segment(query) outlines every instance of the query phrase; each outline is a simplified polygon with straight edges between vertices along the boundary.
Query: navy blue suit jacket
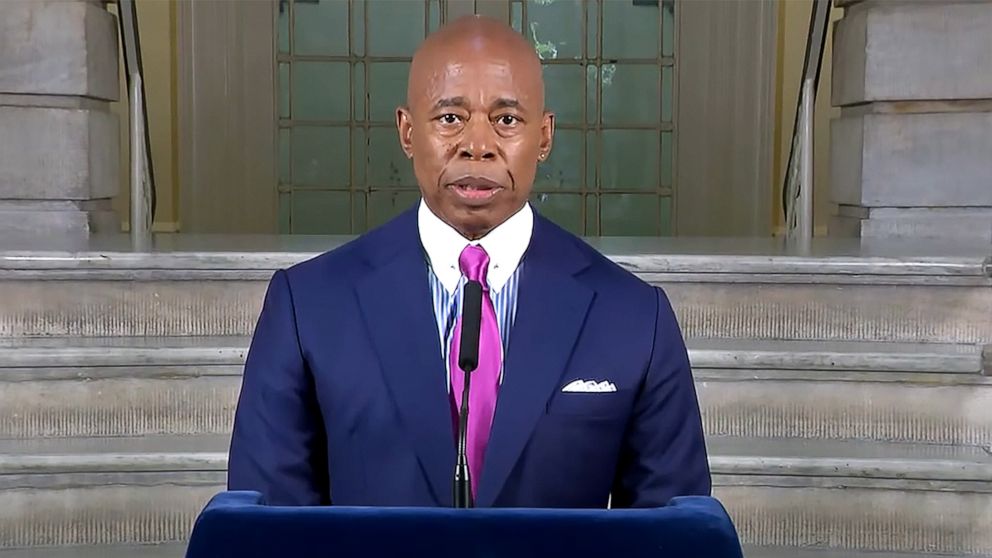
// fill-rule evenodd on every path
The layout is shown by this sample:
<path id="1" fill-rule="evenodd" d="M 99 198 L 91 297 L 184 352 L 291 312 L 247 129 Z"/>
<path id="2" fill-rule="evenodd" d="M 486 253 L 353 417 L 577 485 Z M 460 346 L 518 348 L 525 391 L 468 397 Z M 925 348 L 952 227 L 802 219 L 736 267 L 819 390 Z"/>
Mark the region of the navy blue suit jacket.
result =
<path id="1" fill-rule="evenodd" d="M 230 451 L 229 489 L 260 491 L 273 505 L 451 506 L 455 447 L 445 368 L 432 307 L 427 268 L 414 209 L 344 246 L 276 274 L 271 280 L 247 359 Z M 537 215 L 520 280 L 517 311 L 505 358 L 503 378 L 476 502 L 479 507 L 605 507 L 611 494 L 613 507 L 661 506 L 676 495 L 709 495 L 710 479 L 699 411 L 684 341 L 669 301 L 660 289 L 648 285 L 546 219 Z M 562 392 L 563 387 L 576 379 L 613 382 L 617 391 L 604 393 Z"/>

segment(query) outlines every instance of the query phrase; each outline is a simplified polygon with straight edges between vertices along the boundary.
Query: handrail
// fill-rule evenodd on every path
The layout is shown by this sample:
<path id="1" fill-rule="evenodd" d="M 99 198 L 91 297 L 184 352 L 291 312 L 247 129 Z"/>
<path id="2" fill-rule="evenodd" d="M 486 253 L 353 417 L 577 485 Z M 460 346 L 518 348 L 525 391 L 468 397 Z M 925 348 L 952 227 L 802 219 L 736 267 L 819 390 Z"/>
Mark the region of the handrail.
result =
<path id="1" fill-rule="evenodd" d="M 789 243 L 808 250 L 813 237 L 814 208 L 813 203 L 813 186 L 814 172 L 813 157 L 814 143 L 813 132 L 815 92 L 814 79 L 807 79 L 802 83 L 800 111 L 801 117 L 797 133 L 800 156 L 798 170 L 797 195 L 792 199 L 791 214 L 794 217 L 788 230 L 788 239 Z"/>
<path id="2" fill-rule="evenodd" d="M 142 79 L 140 73 L 134 73 L 131 77 L 131 86 L 129 94 L 130 108 L 130 234 L 133 248 L 141 250 L 147 249 L 151 235 L 151 208 L 150 183 L 147 179 L 149 173 L 146 165 L 147 155 L 145 140 L 145 123 L 142 117 L 144 110 L 144 99 L 142 91 Z"/>
<path id="3" fill-rule="evenodd" d="M 808 245 L 812 238 L 814 229 L 813 192 L 814 109 L 830 17 L 831 0 L 813 0 L 800 92 L 797 107 L 790 152 L 783 190 L 783 209 L 785 216 L 787 240 L 790 244 Z"/>
<path id="4" fill-rule="evenodd" d="M 130 235 L 135 248 L 143 249 L 151 235 L 151 229 L 157 203 L 154 186 L 154 178 L 151 155 L 140 46 L 137 14 L 135 0 L 117 0 L 118 14 L 120 25 L 121 40 L 130 107 L 130 119 L 129 132 L 131 151 L 130 192 L 131 196 L 130 213 Z"/>

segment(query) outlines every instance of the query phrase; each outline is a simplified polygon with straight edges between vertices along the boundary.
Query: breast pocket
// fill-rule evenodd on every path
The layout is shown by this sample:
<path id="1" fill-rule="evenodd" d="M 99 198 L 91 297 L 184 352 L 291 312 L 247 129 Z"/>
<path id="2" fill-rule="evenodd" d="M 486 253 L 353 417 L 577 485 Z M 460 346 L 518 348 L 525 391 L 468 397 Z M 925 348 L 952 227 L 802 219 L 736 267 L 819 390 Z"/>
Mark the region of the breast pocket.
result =
<path id="1" fill-rule="evenodd" d="M 596 392 L 592 393 L 576 392 L 558 392 L 549 402 L 546 411 L 548 415 L 583 417 L 599 419 L 621 419 L 627 417 L 630 412 L 634 394 L 634 390 L 619 390 L 614 392 Z"/>

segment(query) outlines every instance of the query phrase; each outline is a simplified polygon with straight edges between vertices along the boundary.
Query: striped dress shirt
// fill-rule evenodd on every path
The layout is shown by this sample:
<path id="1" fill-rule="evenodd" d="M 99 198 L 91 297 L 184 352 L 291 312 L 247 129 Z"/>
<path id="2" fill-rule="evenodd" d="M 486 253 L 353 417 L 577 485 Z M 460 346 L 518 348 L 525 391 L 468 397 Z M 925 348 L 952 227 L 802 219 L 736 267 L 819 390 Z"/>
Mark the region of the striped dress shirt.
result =
<path id="1" fill-rule="evenodd" d="M 450 387 L 450 349 L 456 322 L 461 313 L 462 292 L 465 281 L 464 275 L 459 281 L 458 288 L 452 293 L 446 289 L 432 269 L 428 266 L 430 284 L 435 315 L 445 364 L 448 371 L 448 383 Z M 518 265 L 506 283 L 497 293 L 489 289 L 497 319 L 504 357 L 507 351 L 509 337 L 516 311 L 518 280 L 522 265 Z M 502 380 L 502 368 L 499 376 Z"/>
<path id="2" fill-rule="evenodd" d="M 442 354 L 447 369 L 449 365 L 449 354 L 456 323 L 461 313 L 462 292 L 466 279 L 460 272 L 458 264 L 460 253 L 470 242 L 434 214 L 422 200 L 418 214 L 418 227 L 426 258 L 425 267 L 428 274 L 433 307 Z M 523 265 L 523 255 L 530 242 L 533 226 L 533 213 L 528 203 L 523 208 L 483 238 L 472 242 L 483 246 L 490 258 L 487 280 L 489 291 L 497 319 L 503 355 L 507 352 L 509 338 L 516 312 L 519 279 Z M 450 390 L 450 370 L 447 370 L 447 381 Z"/>

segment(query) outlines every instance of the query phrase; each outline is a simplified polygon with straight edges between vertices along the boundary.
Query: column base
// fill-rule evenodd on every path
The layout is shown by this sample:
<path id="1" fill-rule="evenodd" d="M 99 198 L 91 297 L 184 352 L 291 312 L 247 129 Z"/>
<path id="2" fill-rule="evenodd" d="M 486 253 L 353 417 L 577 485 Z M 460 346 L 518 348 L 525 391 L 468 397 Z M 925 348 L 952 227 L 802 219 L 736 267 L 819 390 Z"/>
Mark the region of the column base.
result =
<path id="1" fill-rule="evenodd" d="M 992 207 L 958 208 L 869 208 L 854 206 L 840 205 L 837 214 L 831 218 L 829 232 L 831 236 L 850 236 L 866 238 L 902 238 L 925 239 L 979 240 L 992 242 Z"/>
<path id="2" fill-rule="evenodd" d="M 45 235 L 87 236 L 94 233 L 120 233 L 120 219 L 111 207 L 111 199 L 82 201 L 38 201 L 0 200 L 0 237 L 10 236 L 33 237 Z"/>

